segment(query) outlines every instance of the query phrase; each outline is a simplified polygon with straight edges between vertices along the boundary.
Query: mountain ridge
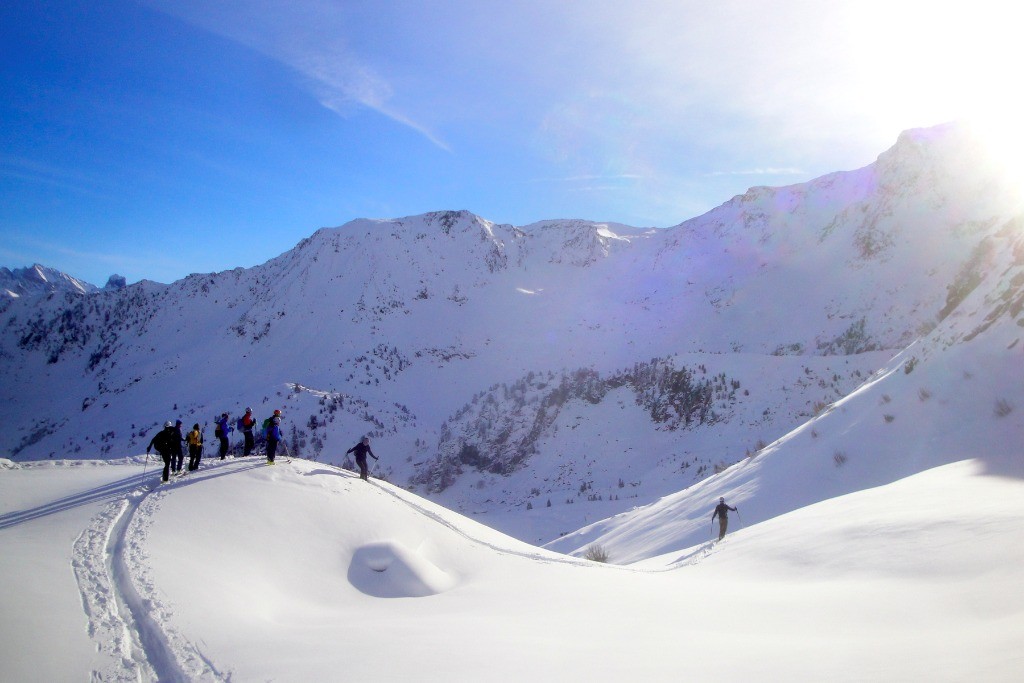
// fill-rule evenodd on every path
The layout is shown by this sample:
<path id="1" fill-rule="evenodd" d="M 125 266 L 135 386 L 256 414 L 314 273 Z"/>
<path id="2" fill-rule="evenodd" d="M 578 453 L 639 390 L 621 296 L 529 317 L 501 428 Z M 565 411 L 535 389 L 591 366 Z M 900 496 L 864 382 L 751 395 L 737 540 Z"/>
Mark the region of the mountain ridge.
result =
<path id="1" fill-rule="evenodd" d="M 1 448 L 26 459 L 112 455 L 143 447 L 154 427 L 175 414 L 209 427 L 212 415 L 254 404 L 262 411 L 284 407 L 296 449 L 337 463 L 357 436 L 369 433 L 388 458 L 380 473 L 397 482 L 432 489 L 443 503 L 465 511 L 510 513 L 534 502 L 563 507 L 539 534 L 570 528 L 577 499 L 615 513 L 608 500 L 627 479 L 648 499 L 676 491 L 782 436 L 856 388 L 888 359 L 951 317 L 968 298 L 989 297 L 989 315 L 1020 315 L 1016 275 L 991 276 L 1015 236 L 1013 191 L 980 165 L 963 170 L 972 142 L 958 126 L 906 132 L 871 166 L 781 188 L 756 188 L 676 227 L 655 230 L 573 219 L 518 227 L 494 223 L 466 211 L 446 211 L 388 220 L 362 219 L 317 231 L 285 253 L 253 268 L 193 275 L 171 284 L 143 283 L 83 297 L 57 292 L 28 302 L 0 301 L 0 356 L 9 379 L 0 397 L 15 407 Z M 739 384 L 727 418 L 689 430 L 662 430 L 648 406 L 651 387 L 613 386 L 618 378 L 654 358 L 669 376 L 726 377 L 725 385 Z M 519 446 L 499 457 L 458 457 L 459 453 L 499 451 L 496 432 L 468 405 L 485 398 L 516 419 Z M 606 385 L 597 404 L 568 384 L 563 396 L 553 392 L 577 372 L 594 373 Z M 648 442 L 652 457 L 619 462 L 611 454 L 628 442 Z M 608 460 L 582 455 L 567 434 L 587 431 L 586 448 Z M 503 387 L 521 386 L 525 403 L 506 403 Z"/>

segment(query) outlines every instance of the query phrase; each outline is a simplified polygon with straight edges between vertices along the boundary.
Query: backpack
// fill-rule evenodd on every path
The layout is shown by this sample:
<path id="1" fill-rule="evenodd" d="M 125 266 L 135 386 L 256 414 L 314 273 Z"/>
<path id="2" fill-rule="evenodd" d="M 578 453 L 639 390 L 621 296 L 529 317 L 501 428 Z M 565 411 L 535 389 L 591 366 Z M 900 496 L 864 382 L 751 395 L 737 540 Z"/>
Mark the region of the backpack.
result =
<path id="1" fill-rule="evenodd" d="M 171 451 L 174 441 L 174 431 L 170 428 L 166 428 L 159 433 L 153 443 L 157 450 L 162 453 Z"/>
<path id="2" fill-rule="evenodd" d="M 188 433 L 187 438 L 188 444 L 191 446 L 198 446 L 202 444 L 202 440 L 201 433 L 197 430 L 193 430 Z"/>

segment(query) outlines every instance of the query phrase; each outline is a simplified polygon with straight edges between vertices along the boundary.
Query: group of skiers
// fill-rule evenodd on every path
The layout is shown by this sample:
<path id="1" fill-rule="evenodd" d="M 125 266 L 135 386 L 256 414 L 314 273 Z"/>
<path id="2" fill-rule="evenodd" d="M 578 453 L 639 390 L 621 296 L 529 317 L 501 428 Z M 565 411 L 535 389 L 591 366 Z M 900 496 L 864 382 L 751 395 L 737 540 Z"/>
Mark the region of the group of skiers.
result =
<path id="1" fill-rule="evenodd" d="M 154 447 L 164 460 L 163 481 L 168 481 L 170 472 L 181 472 L 184 466 L 184 453 L 183 444 L 187 444 L 189 454 L 188 471 L 198 470 L 202 455 L 203 445 L 203 436 L 198 423 L 194 424 L 192 430 L 185 435 L 181 434 L 183 422 L 179 419 L 173 423 L 169 421 L 165 423 L 164 428 L 154 436 L 147 448 L 147 456 Z"/>
<path id="2" fill-rule="evenodd" d="M 171 472 L 182 472 L 184 457 L 183 444 L 188 444 L 189 456 L 188 471 L 198 470 L 202 456 L 204 440 L 198 422 L 186 436 L 182 434 L 182 422 L 179 418 L 173 423 L 169 421 L 165 423 L 164 428 L 154 436 L 147 448 L 147 456 L 154 448 L 164 461 L 162 481 L 168 481 Z M 262 425 L 266 441 L 266 454 L 268 464 L 274 464 L 277 449 L 282 440 L 282 435 L 280 426 L 282 413 L 278 408 Z M 250 456 L 255 449 L 255 433 L 256 422 L 251 408 L 247 407 L 244 416 L 237 421 L 238 430 L 243 433 L 243 456 Z M 228 436 L 235 429 L 230 426 L 228 412 L 215 419 L 215 436 L 219 441 L 219 455 L 222 460 L 226 458 L 230 447 Z"/>
<path id="3" fill-rule="evenodd" d="M 203 450 L 203 435 L 198 423 L 186 436 L 182 435 L 182 420 L 165 422 L 164 429 L 155 435 L 147 447 L 147 457 L 154 448 L 164 461 L 162 481 L 167 482 L 172 471 L 176 473 L 182 470 L 184 457 L 182 445 L 187 443 L 189 451 L 188 471 L 198 470 Z M 219 455 L 221 460 L 226 459 L 230 446 L 228 436 L 236 427 L 243 435 L 243 458 L 253 454 L 256 444 L 255 437 L 256 421 L 251 408 L 247 407 L 243 416 L 237 420 L 234 428 L 229 423 L 229 415 L 225 412 L 215 419 L 215 436 L 219 441 Z M 264 420 L 262 428 L 265 439 L 267 464 L 273 466 L 278 448 L 282 443 L 281 421 L 283 412 L 276 408 L 271 416 Z M 355 459 L 360 471 L 360 478 L 368 480 L 367 454 L 377 460 L 369 445 L 369 437 L 364 436 L 356 445 L 348 450 L 346 454 L 355 453 Z"/>
<path id="4" fill-rule="evenodd" d="M 176 422 L 166 422 L 163 430 L 155 435 L 147 447 L 147 457 L 154 448 L 161 456 L 164 463 L 162 478 L 163 482 L 168 482 L 171 471 L 178 472 L 182 471 L 184 455 L 182 445 L 187 442 L 189 453 L 188 471 L 197 470 L 202 456 L 203 438 L 198 422 L 185 437 L 181 433 L 182 422 L 179 418 Z M 275 409 L 272 416 L 263 421 L 263 429 L 266 441 L 266 456 L 268 465 L 274 464 L 277 449 L 282 439 L 280 426 L 282 414 L 281 410 Z M 243 435 L 243 457 L 251 455 L 255 447 L 254 431 L 256 423 L 251 407 L 247 407 L 244 416 L 237 421 L 237 426 Z M 368 437 L 364 436 L 358 444 L 347 450 L 346 454 L 354 453 L 361 479 L 368 480 L 368 470 L 367 455 L 379 460 L 371 450 Z M 229 449 L 228 435 L 233 429 L 229 424 L 229 416 L 226 412 L 216 419 L 215 435 L 220 441 L 220 459 L 225 459 Z M 729 511 L 738 512 L 737 508 L 727 505 L 723 496 L 714 510 L 711 520 L 713 525 L 716 516 L 719 521 L 719 540 L 723 539 L 727 532 Z"/>

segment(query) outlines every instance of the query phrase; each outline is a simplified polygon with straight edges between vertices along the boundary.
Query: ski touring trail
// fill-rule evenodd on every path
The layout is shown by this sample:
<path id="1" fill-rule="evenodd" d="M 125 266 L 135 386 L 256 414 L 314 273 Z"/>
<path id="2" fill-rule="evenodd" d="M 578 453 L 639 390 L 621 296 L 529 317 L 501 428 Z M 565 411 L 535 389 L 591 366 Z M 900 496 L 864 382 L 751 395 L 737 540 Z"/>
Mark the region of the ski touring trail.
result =
<path id="1" fill-rule="evenodd" d="M 122 498 L 108 503 L 76 540 L 72 552 L 72 569 L 79 587 L 84 612 L 88 621 L 87 631 L 104 665 L 90 674 L 93 681 L 148 681 L 173 682 L 202 681 L 217 682 L 230 680 L 230 673 L 222 673 L 203 654 L 197 645 L 189 642 L 170 624 L 170 607 L 166 605 L 150 579 L 146 561 L 145 543 L 153 516 L 159 509 L 161 499 L 172 492 L 178 483 L 174 480 L 152 488 L 144 483 L 130 491 Z"/>

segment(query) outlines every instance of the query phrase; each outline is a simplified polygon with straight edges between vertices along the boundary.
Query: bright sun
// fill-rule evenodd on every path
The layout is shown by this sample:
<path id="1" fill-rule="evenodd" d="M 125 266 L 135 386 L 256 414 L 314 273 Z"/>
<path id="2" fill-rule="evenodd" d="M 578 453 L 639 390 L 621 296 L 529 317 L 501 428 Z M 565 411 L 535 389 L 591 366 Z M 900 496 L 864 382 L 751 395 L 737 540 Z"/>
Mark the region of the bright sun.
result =
<path id="1" fill-rule="evenodd" d="M 1024 25 L 1024 8 L 1004 0 L 973 0 L 969 2 L 945 0 L 918 2 L 910 0 L 865 1 L 851 7 L 844 17 L 856 56 L 854 70 L 861 85 L 864 111 L 883 112 L 880 118 L 891 119 L 894 128 L 927 126 L 950 121 L 968 122 L 992 160 L 1021 184 L 1024 197 L 1024 99 L 1020 86 L 1024 55 L 1021 50 L 1020 26 Z"/>

